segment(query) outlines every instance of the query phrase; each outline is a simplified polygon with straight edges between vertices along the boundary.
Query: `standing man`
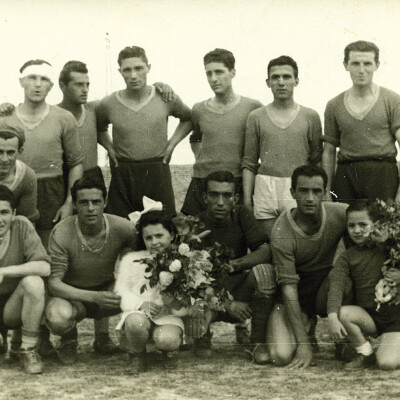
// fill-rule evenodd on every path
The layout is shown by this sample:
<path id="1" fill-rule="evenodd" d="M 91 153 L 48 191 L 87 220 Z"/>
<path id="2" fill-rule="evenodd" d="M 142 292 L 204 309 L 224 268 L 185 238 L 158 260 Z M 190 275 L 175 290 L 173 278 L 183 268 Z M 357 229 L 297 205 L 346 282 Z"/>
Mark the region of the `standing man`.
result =
<path id="1" fill-rule="evenodd" d="M 98 165 L 98 156 L 97 143 L 99 143 L 107 150 L 111 163 L 115 164 L 116 160 L 112 143 L 106 130 L 98 133 L 95 108 L 98 102 L 87 102 L 90 83 L 86 64 L 79 61 L 69 61 L 63 67 L 59 76 L 59 85 L 63 95 L 62 101 L 58 106 L 71 112 L 75 118 L 78 126 L 78 135 L 84 156 L 83 165 L 84 175 L 98 178 L 103 180 L 103 176 L 101 170 Z"/>
<path id="2" fill-rule="evenodd" d="M 261 102 L 236 94 L 233 89 L 232 81 L 236 74 L 234 56 L 230 51 L 223 49 L 216 49 L 204 55 L 204 63 L 207 80 L 215 96 L 210 99 L 195 104 L 192 110 L 192 121 L 194 133 L 189 137 L 195 157 L 195 163 L 193 167 L 193 174 L 182 209 L 184 214 L 196 215 L 207 209 L 203 196 L 205 189 L 205 179 L 210 173 L 221 170 L 231 171 L 236 179 L 240 195 L 242 198 L 242 179 L 241 164 L 244 150 L 246 121 L 250 112 L 262 106 Z M 178 138 L 172 138 L 172 142 Z"/>
<path id="3" fill-rule="evenodd" d="M 323 166 L 328 175 L 328 190 L 336 201 L 348 202 L 354 199 L 367 198 L 365 199 L 400 200 L 400 193 L 398 171 L 396 164 L 396 141 L 400 144 L 400 95 L 373 83 L 373 76 L 379 65 L 379 49 L 374 43 L 363 41 L 357 41 L 346 46 L 344 53 L 344 67 L 350 74 L 353 86 L 328 102 L 325 112 L 325 123 L 323 161 Z M 337 147 L 339 150 L 336 170 L 336 151 Z"/>
<path id="4" fill-rule="evenodd" d="M 176 132 L 187 131 L 191 116 L 190 110 L 177 95 L 171 102 L 164 102 L 153 86 L 147 85 L 147 76 L 151 68 L 144 49 L 136 46 L 123 48 L 118 57 L 119 70 L 126 83 L 126 89 L 114 93 L 101 100 L 97 108 L 98 128 L 100 132 L 106 130 L 109 123 L 113 124 L 113 140 L 118 166 L 111 166 L 112 177 L 110 185 L 108 212 L 124 217 L 134 210 L 143 210 L 142 197 L 146 196 L 163 203 L 168 214 L 173 216 L 176 212 L 174 196 L 169 165 L 163 161 L 167 154 L 170 156 L 167 127 L 170 114 L 181 120 Z"/>
<path id="5" fill-rule="evenodd" d="M 48 276 L 50 272 L 49 258 L 32 224 L 23 216 L 15 216 L 15 199 L 13 194 L 7 187 L 0 185 L 0 192 L 0 296 L 0 329 L 12 329 L 21 328 L 22 336 L 17 351 L 25 372 L 32 374 L 43 373 L 43 364 L 37 352 L 36 347 L 39 335 L 39 328 L 45 305 L 45 287 L 42 277 Z"/>
<path id="6" fill-rule="evenodd" d="M 24 102 L 16 108 L 9 120 L 24 127 L 26 132 L 25 151 L 19 155 L 19 159 L 32 168 L 36 174 L 38 187 L 38 206 L 40 217 L 36 224 L 37 232 L 46 248 L 51 230 L 56 222 L 72 214 L 72 199 L 70 193 L 66 194 L 66 186 L 70 188 L 75 180 L 81 178 L 83 155 L 78 139 L 76 122 L 72 114 L 58 107 L 46 104 L 46 97 L 53 86 L 54 78 L 53 67 L 45 60 L 32 60 L 25 63 L 20 70 L 20 83 L 24 91 Z M 68 177 L 68 185 L 64 184 L 63 171 L 64 158 L 69 170 Z"/>
<path id="7" fill-rule="evenodd" d="M 71 364 L 76 361 L 77 353 L 77 334 L 76 323 L 85 318 L 92 318 L 96 320 L 120 313 L 120 297 L 111 291 L 114 280 L 114 267 L 118 256 L 123 249 L 128 247 L 135 248 L 136 242 L 135 226 L 129 221 L 113 215 L 104 214 L 104 209 L 106 205 L 106 188 L 103 182 L 95 179 L 85 177 L 75 182 L 71 190 L 73 201 L 77 214 L 62 221 L 53 229 L 49 243 L 49 253 L 51 257 L 51 275 L 48 282 L 49 290 L 52 296 L 46 306 L 45 314 L 48 327 L 56 334 L 61 336 L 61 342 L 57 352 L 58 357 L 63 364 Z M 108 330 L 108 318 L 107 323 L 102 325 L 102 331 L 96 329 L 94 345 L 95 350 L 100 352 L 101 347 L 110 345 L 111 341 Z"/>
<path id="8" fill-rule="evenodd" d="M 37 181 L 34 171 L 27 165 L 23 162 L 17 159 L 18 155 L 22 153 L 25 140 L 25 135 L 22 127 L 5 119 L 0 122 L 0 184 L 8 187 L 13 192 L 15 200 L 15 207 L 17 215 L 22 215 L 29 219 L 31 222 L 35 222 L 39 217 L 39 213 L 37 209 Z"/>
<path id="9" fill-rule="evenodd" d="M 309 336 L 311 321 L 318 314 L 326 315 L 327 283 L 326 279 L 332 267 L 333 259 L 340 239 L 346 228 L 346 220 L 345 211 L 348 205 L 339 203 L 323 202 L 326 192 L 327 176 L 324 170 L 314 165 L 305 165 L 297 168 L 293 171 L 291 192 L 298 207 L 281 213 L 272 230 L 271 239 L 272 256 L 278 283 L 281 287 L 283 305 L 278 303 L 272 312 L 268 327 L 267 340 L 270 360 L 277 365 L 284 365 L 289 364 L 289 368 L 305 368 L 309 366 L 312 360 L 312 349 Z"/>
<path id="10" fill-rule="evenodd" d="M 270 61 L 268 65 L 268 71 L 267 86 L 271 89 L 274 99 L 272 103 L 251 113 L 247 123 L 245 148 L 243 162 L 243 179 L 244 205 L 254 209 L 254 213 L 257 220 L 262 221 L 262 226 L 270 234 L 275 221 L 281 212 L 296 205 L 290 193 L 290 178 L 295 168 L 305 164 L 317 164 L 321 162 L 322 146 L 321 139 L 322 135 L 321 122 L 317 112 L 296 103 L 293 96 L 294 89 L 299 83 L 297 63 L 290 57 L 282 56 Z"/>

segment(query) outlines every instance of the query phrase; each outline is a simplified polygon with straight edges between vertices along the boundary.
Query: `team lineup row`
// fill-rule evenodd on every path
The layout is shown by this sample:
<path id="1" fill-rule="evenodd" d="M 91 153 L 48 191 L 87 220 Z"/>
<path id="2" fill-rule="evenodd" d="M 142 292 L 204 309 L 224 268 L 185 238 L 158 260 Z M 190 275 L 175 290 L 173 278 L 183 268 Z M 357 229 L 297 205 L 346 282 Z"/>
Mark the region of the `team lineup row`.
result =
<path id="1" fill-rule="evenodd" d="M 252 324 L 262 324 L 261 334 L 252 328 L 253 343 L 266 343 L 267 322 L 277 314 L 271 313 L 271 285 L 280 263 L 292 273 L 277 275 L 277 282 L 282 288 L 283 301 L 298 297 L 303 309 L 307 309 L 296 290 L 304 282 L 317 293 L 323 279 L 314 276 L 317 269 L 327 272 L 330 268 L 321 268 L 321 259 L 315 260 L 317 250 L 307 256 L 296 254 L 280 262 L 278 253 L 274 253 L 274 268 L 269 264 L 273 247 L 273 225 L 281 213 L 307 235 L 317 234 L 325 226 L 323 206 L 319 204 L 321 193 L 326 200 L 332 195 L 341 202 L 359 198 L 399 199 L 395 141 L 400 139 L 399 95 L 373 84 L 373 75 L 379 66 L 379 49 L 372 43 L 359 41 L 346 46 L 344 64 L 352 79 L 353 86 L 329 102 L 326 109 L 324 137 L 318 113 L 294 102 L 293 93 L 299 81 L 297 63 L 286 55 L 269 62 L 267 84 L 273 93 L 274 101 L 265 107 L 257 101 L 236 94 L 231 86 L 236 71 L 233 53 L 217 48 L 204 56 L 206 75 L 215 96 L 190 109 L 164 84 L 147 85 L 147 77 L 150 67 L 144 49 L 134 46 L 123 49 L 118 57 L 119 70 L 126 83 L 126 89 L 114 93 L 97 103 L 87 103 L 89 84 L 88 71 L 83 63 L 74 60 L 65 65 L 58 80 L 64 98 L 58 106 L 47 105 L 46 98 L 54 83 L 54 73 L 50 64 L 43 60 L 30 60 L 21 67 L 20 83 L 24 90 L 24 101 L 0 121 L 0 182 L 14 193 L 15 201 L 2 201 L 37 224 L 36 230 L 51 256 L 52 273 L 50 291 L 56 299 L 49 315 L 72 314 L 66 323 L 59 315 L 51 325 L 53 331 L 63 333 L 64 353 L 76 344 L 76 331 L 72 322 L 94 314 L 77 303 L 99 304 L 111 308 L 120 303 L 120 297 L 106 290 L 116 257 L 100 272 L 98 261 L 90 265 L 93 271 L 77 272 L 83 267 L 61 259 L 74 250 L 66 245 L 51 251 L 56 233 L 70 224 L 78 242 L 89 252 L 102 254 L 113 219 L 93 211 L 87 228 L 79 218 L 79 200 L 83 208 L 96 209 L 93 189 L 102 192 L 98 186 L 84 187 L 79 191 L 89 198 L 73 199 L 70 188 L 83 175 L 87 181 L 103 181 L 97 162 L 97 143 L 103 145 L 109 153 L 112 174 L 106 212 L 126 218 L 130 212 L 142 209 L 142 197 L 146 196 L 163 203 L 166 218 L 175 214 L 175 204 L 168 162 L 176 145 L 193 131 L 190 140 L 195 159 L 192 178 L 182 210 L 185 214 L 202 215 L 215 228 L 226 228 L 227 243 L 239 249 L 232 264 L 235 272 L 252 269 L 249 274 L 234 274 L 244 279 L 230 289 L 236 293 L 230 312 L 240 322 L 253 314 Z M 286 324 L 300 345 L 293 349 L 260 348 L 259 357 L 295 367 L 309 366 L 312 357 L 300 307 L 289 307 Z M 36 320 L 33 326 L 22 323 L 22 332 L 14 331 L 13 342 L 19 343 L 18 333 L 21 337 L 26 370 L 40 371 L 42 367 L 35 350 L 40 330 Z M 306 172 L 305 192 L 311 193 L 307 212 L 302 212 L 291 177 L 297 167 L 322 163 L 325 173 Z M 23 287 L 24 278 L 11 290 L 4 285 L 4 321 L 10 310 L 15 314 L 16 304 L 25 294 Z M 253 220 L 264 240 L 256 245 L 243 235 L 241 245 L 232 243 L 232 224 L 244 233 Z M 14 261 L 2 265 L 1 277 L 16 277 L 46 274 L 43 264 L 31 266 L 24 273 L 8 267 L 25 264 Z M 100 351 L 114 351 L 108 335 L 108 321 L 100 318 L 96 325 L 96 348 Z M 168 141 L 167 124 L 169 114 L 179 118 L 180 122 L 172 138 Z M 222 174 L 206 184 L 206 177 L 218 171 L 230 171 L 231 177 Z M 41 346 L 52 348 L 44 327 L 40 339 Z M 169 337 L 180 337 L 180 325 L 172 324 L 175 335 L 169 332 Z M 131 362 L 143 369 L 143 358 L 134 356 Z M 63 220 L 53 231 L 53 241 L 49 242 L 50 232 L 58 220 Z M 13 328 L 21 323 L 21 313 L 18 320 L 6 325 Z M 112 140 L 108 137 L 107 126 L 112 123 Z M 317 180 L 320 188 L 306 187 Z M 75 205 L 78 216 L 69 218 Z M 4 252 L 8 250 L 10 241 L 4 240 Z M 142 323 L 133 321 L 133 332 Z M 204 324 L 197 321 L 194 325 L 204 330 Z M 292 222 L 290 210 L 297 205 Z M 267 326 L 282 327 L 282 321 Z M 167 327 L 157 333 L 162 339 Z M 332 238 L 329 250 L 337 246 Z M 315 317 L 317 311 L 313 309 L 308 314 Z M 247 255 L 242 248 L 254 250 Z M 143 353 L 136 347 L 132 354 Z M 344 225 L 337 229 L 342 236 Z M 5 237 L 11 225 L 0 236 Z M 216 181 L 218 188 L 209 189 Z M 237 201 L 246 207 L 234 206 Z M 150 304 L 150 313 L 157 310 Z M 129 238 L 136 237 L 130 229 Z"/>

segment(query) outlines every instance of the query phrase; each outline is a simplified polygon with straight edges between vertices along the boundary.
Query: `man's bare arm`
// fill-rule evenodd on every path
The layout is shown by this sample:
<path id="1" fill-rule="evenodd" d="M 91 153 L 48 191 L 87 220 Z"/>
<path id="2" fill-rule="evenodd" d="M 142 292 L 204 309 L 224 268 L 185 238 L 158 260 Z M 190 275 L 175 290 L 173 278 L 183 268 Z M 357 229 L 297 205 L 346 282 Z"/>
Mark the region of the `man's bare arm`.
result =
<path id="1" fill-rule="evenodd" d="M 327 142 L 325 142 L 322 157 L 322 166 L 325 171 L 327 174 L 328 178 L 327 191 L 327 195 L 328 199 L 332 199 L 330 194 L 332 185 L 333 178 L 334 178 L 336 163 L 336 147 L 333 145 Z"/>
<path id="2" fill-rule="evenodd" d="M 246 168 L 244 168 L 242 173 L 243 179 L 243 187 L 244 205 L 246 206 L 252 210 L 253 209 L 252 198 L 254 190 L 255 180 L 255 174 L 250 170 Z"/>
<path id="3" fill-rule="evenodd" d="M 313 355 L 311 346 L 307 332 L 305 325 L 304 327 L 301 308 L 298 299 L 297 285 L 295 284 L 282 285 L 283 300 L 289 320 L 297 341 L 297 347 L 295 355 L 288 368 L 307 368 L 311 363 Z"/>
<path id="4" fill-rule="evenodd" d="M 231 264 L 233 268 L 233 272 L 238 272 L 250 269 L 256 265 L 270 262 L 272 257 L 271 249 L 269 244 L 266 243 L 259 246 L 255 251 L 251 252 L 240 258 L 232 260 Z"/>
<path id="5" fill-rule="evenodd" d="M 192 122 L 190 121 L 186 121 L 182 122 L 182 120 L 177 127 L 173 135 L 167 144 L 163 161 L 166 165 L 170 162 L 172 155 L 173 152 L 175 148 L 193 129 Z"/>

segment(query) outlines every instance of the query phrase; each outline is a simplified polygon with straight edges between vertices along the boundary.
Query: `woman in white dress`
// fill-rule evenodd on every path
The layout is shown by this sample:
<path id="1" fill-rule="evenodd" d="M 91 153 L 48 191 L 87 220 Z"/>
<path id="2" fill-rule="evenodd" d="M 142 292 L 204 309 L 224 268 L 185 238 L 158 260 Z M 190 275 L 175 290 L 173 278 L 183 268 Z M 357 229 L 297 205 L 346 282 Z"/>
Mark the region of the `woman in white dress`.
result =
<path id="1" fill-rule="evenodd" d="M 179 303 L 160 294 L 161 285 L 150 287 L 149 280 L 151 273 L 150 268 L 144 263 L 140 261 L 153 255 L 165 251 L 172 243 L 176 234 L 175 226 L 170 219 L 165 218 L 163 211 L 152 207 L 150 211 L 143 211 L 137 224 L 139 247 L 146 250 L 128 253 L 121 257 L 116 266 L 116 281 L 115 292 L 121 295 L 121 308 L 123 312 L 121 320 L 116 329 L 120 331 L 120 347 L 128 352 L 128 364 L 131 373 L 135 374 L 145 371 L 147 367 L 146 354 L 146 345 L 152 339 L 157 349 L 162 351 L 166 369 L 176 366 L 177 360 L 177 351 L 182 341 L 184 326 L 182 319 L 177 315 L 185 315 L 186 310 L 181 308 Z"/>

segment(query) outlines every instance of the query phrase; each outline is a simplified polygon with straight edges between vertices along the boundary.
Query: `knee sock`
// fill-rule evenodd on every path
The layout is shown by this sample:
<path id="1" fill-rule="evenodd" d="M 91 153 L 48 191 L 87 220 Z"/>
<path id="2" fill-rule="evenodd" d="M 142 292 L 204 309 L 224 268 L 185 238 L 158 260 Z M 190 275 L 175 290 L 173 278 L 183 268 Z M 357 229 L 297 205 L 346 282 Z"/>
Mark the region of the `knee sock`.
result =
<path id="1" fill-rule="evenodd" d="M 22 334 L 21 341 L 22 341 L 21 345 L 21 349 L 26 350 L 30 348 L 34 348 L 36 346 L 39 336 L 39 332 L 33 332 L 22 329 Z"/>
<path id="2" fill-rule="evenodd" d="M 251 301 L 250 304 L 252 310 L 251 327 L 251 335 L 250 337 L 251 343 L 266 343 L 266 334 L 268 321 L 272 308 L 273 302 L 273 298 L 263 297 L 258 297 L 254 296 Z"/>
<path id="3" fill-rule="evenodd" d="M 360 346 L 356 346 L 355 348 L 357 353 L 367 356 L 371 355 L 373 352 L 372 346 L 370 342 L 368 341 L 365 342 L 365 343 Z"/>

